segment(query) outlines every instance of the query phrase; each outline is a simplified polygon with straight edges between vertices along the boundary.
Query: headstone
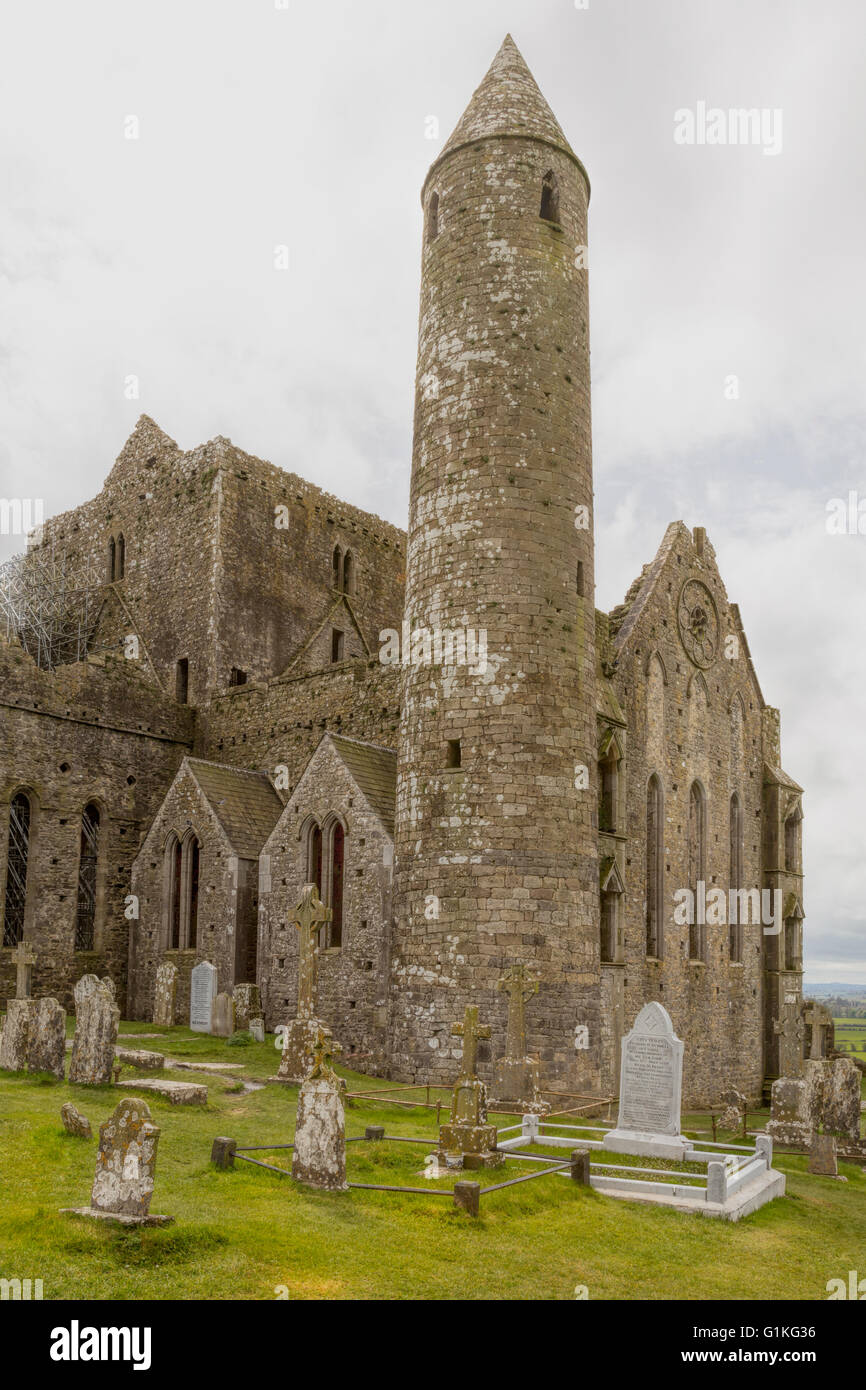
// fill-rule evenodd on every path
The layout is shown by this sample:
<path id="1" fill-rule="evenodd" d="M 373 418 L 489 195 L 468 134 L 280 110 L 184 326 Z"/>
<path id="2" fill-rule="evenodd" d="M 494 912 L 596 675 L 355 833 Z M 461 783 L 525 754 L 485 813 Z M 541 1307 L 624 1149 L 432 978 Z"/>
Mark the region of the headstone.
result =
<path id="1" fill-rule="evenodd" d="M 92 1138 L 92 1131 L 90 1121 L 83 1115 L 76 1108 L 70 1101 L 61 1106 L 61 1117 L 65 1130 L 76 1137 Z"/>
<path id="2" fill-rule="evenodd" d="M 36 962 L 37 957 L 32 949 L 24 941 L 20 941 L 10 957 L 11 961 L 16 967 L 16 998 L 22 999 L 31 997 L 32 981 L 32 967 Z"/>
<path id="3" fill-rule="evenodd" d="M 747 1104 L 747 1098 L 735 1088 L 731 1087 L 722 1093 L 721 1100 L 724 1108 L 719 1120 L 720 1129 L 733 1133 L 740 1132 Z"/>
<path id="4" fill-rule="evenodd" d="M 298 1001 L 296 1017 L 286 1027 L 278 1076 L 267 1078 L 272 1082 L 286 1084 L 300 1084 L 306 1077 L 309 1067 L 309 1059 L 315 1048 L 319 1032 L 330 1033 L 325 1024 L 315 1016 L 317 985 L 318 935 L 323 925 L 331 920 L 332 912 L 321 903 L 315 885 L 309 884 L 304 887 L 302 898 L 294 910 L 293 921 L 299 932 Z"/>
<path id="5" fill-rule="evenodd" d="M 805 1026 L 805 1048 L 809 1059 L 818 1060 L 828 1058 L 835 1045 L 835 1026 L 833 1016 L 826 1006 L 810 999 L 803 1001 L 803 1019 Z"/>
<path id="6" fill-rule="evenodd" d="M 504 1108 L 512 1105 L 520 1113 L 547 1113 L 551 1107 L 541 1097 L 539 1062 L 527 1054 L 525 1013 L 526 1005 L 539 988 L 538 979 L 529 975 L 524 964 L 517 963 L 511 966 L 498 981 L 497 988 L 508 994 L 508 1011 L 505 1056 L 494 1065 L 492 1089 L 496 1105 Z"/>
<path id="7" fill-rule="evenodd" d="M 78 1209 L 76 1213 L 131 1225 L 168 1223 L 172 1218 L 148 1215 L 153 1191 L 157 1148 L 160 1130 L 150 1122 L 151 1118 L 147 1102 L 137 1098 L 124 1098 L 117 1106 L 112 1116 L 101 1125 L 95 1175 L 89 1208 Z"/>
<path id="8" fill-rule="evenodd" d="M 490 1028 L 479 1025 L 477 1006 L 466 1006 L 463 1023 L 452 1024 L 452 1035 L 463 1037 L 461 1072 L 453 1089 L 450 1122 L 440 1126 L 440 1161 L 448 1166 L 472 1169 L 498 1166 L 504 1160 L 501 1152 L 497 1151 L 497 1134 L 495 1126 L 487 1123 L 487 1098 L 484 1083 L 476 1076 L 478 1041 L 490 1037 Z"/>
<path id="9" fill-rule="evenodd" d="M 623 1039 L 620 1079 L 619 1114 L 616 1128 L 604 1136 L 603 1147 L 617 1152 L 680 1159 L 691 1145 L 680 1133 L 682 1070 L 684 1043 L 675 1035 L 670 1017 L 661 1003 L 653 1001 L 642 1008 L 630 1033 Z"/>
<path id="10" fill-rule="evenodd" d="M 228 994 L 223 992 L 216 995 L 212 1008 L 212 1017 L 210 1031 L 214 1036 L 223 1037 L 230 1037 L 234 1031 L 234 1007 L 232 997 Z"/>
<path id="11" fill-rule="evenodd" d="M 69 1084 L 108 1084 L 111 1079 L 120 1013 L 115 1001 L 113 982 L 107 979 L 100 980 L 94 975 L 84 975 L 74 987 L 76 1023 L 68 1077 Z"/>
<path id="12" fill-rule="evenodd" d="M 264 1020 L 262 1016 L 254 1017 L 249 1020 L 249 1031 L 255 1042 L 264 1042 L 265 1038 Z"/>
<path id="13" fill-rule="evenodd" d="M 333 1053 L 339 1050 L 325 1030 L 320 1029 L 315 1042 L 313 1066 L 299 1091 L 291 1177 L 308 1185 L 329 1190 L 346 1190 L 346 1162 L 345 1117 L 339 1079 L 330 1064 Z"/>
<path id="14" fill-rule="evenodd" d="M 840 1138 L 858 1141 L 860 1130 L 860 1073 L 848 1057 L 823 1060 L 811 1059 L 804 1061 L 802 1078 L 780 1078 L 773 1082 L 771 1093 L 771 1117 L 766 1131 L 779 1142 L 797 1147 L 810 1147 L 814 1133 L 821 1129 Z"/>
<path id="15" fill-rule="evenodd" d="M 64 1076 L 66 1033 L 66 1014 L 57 1000 L 48 996 L 32 1002 L 30 1037 L 28 1056 L 28 1070 L 51 1073 L 62 1080 Z"/>
<path id="16" fill-rule="evenodd" d="M 23 1071 L 27 1069 L 34 1010 L 34 1001 L 27 999 L 12 999 L 7 1001 L 6 1019 L 0 1038 L 0 1069 L 11 1071 Z"/>
<path id="17" fill-rule="evenodd" d="M 217 971 L 215 966 L 208 961 L 202 961 L 194 967 L 191 973 L 190 994 L 190 1030 L 210 1033 L 211 1027 L 213 1003 L 217 993 Z"/>
<path id="18" fill-rule="evenodd" d="M 233 992 L 235 1008 L 235 1028 L 240 1031 L 250 1030 L 250 1024 L 253 1019 L 262 1017 L 262 1011 L 260 991 L 256 984 L 243 983 L 235 986 Z"/>
<path id="19" fill-rule="evenodd" d="M 821 1133 L 815 1133 L 812 1139 L 808 1168 L 809 1173 L 834 1177 L 838 1175 L 836 1138 L 832 1135 Z"/>
<path id="20" fill-rule="evenodd" d="M 159 966 L 156 973 L 153 1016 L 152 1023 L 164 1026 L 174 1026 L 178 971 L 175 963 L 163 961 Z"/>

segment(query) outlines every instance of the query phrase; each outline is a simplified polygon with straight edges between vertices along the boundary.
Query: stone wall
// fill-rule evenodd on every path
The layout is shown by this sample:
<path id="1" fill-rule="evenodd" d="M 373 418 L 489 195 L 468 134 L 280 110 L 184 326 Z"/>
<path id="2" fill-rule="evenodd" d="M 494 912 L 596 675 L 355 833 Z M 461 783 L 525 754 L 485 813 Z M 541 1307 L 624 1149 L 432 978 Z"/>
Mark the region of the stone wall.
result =
<path id="1" fill-rule="evenodd" d="M 704 959 L 689 959 L 689 927 L 674 922 L 675 891 L 689 887 L 688 837 L 690 788 L 697 779 L 705 789 L 707 810 L 706 887 L 730 887 L 730 801 L 735 792 L 741 796 L 744 816 L 743 887 L 763 886 L 760 825 L 762 808 L 762 699 L 735 610 L 728 600 L 711 545 L 702 532 L 690 533 L 682 523 L 673 523 L 654 563 L 611 617 L 615 657 L 612 682 L 629 725 L 625 835 L 624 955 L 625 1027 L 629 1029 L 644 1003 L 657 998 L 670 1013 L 676 1032 L 684 1041 L 684 1102 L 690 1104 L 716 1103 L 724 1089 L 733 1085 L 753 1100 L 761 1094 L 763 1027 L 763 934 L 761 924 L 743 926 L 742 963 L 732 963 L 727 925 L 707 925 Z M 646 956 L 646 859 L 647 785 L 653 772 L 660 777 L 664 794 L 663 943 L 661 959 Z M 693 662 L 682 643 L 680 617 L 681 597 L 690 581 L 703 587 L 705 607 L 711 611 L 712 653 Z M 735 636 L 737 656 L 725 657 L 725 642 Z M 607 1080 L 615 1085 L 614 1056 L 606 1065 Z"/>
<path id="2" fill-rule="evenodd" d="M 195 712 L 166 701 L 137 668 L 120 661 L 81 663 L 61 668 L 54 674 L 41 670 L 16 646 L 0 642 L 0 891 L 5 887 L 10 801 L 20 789 L 31 799 L 32 813 L 25 934 L 38 954 L 32 983 L 34 995 L 53 995 L 70 1011 L 74 984 L 84 973 L 109 974 L 116 984 L 119 1004 L 125 1005 L 129 922 L 126 899 L 131 892 L 131 867 L 143 836 L 193 738 Z M 82 811 L 93 801 L 101 813 L 94 951 L 75 951 L 75 938 Z M 7 949 L 0 951 L 0 998 L 14 993 L 15 973 Z"/>
<path id="3" fill-rule="evenodd" d="M 320 825 L 337 816 L 345 829 L 343 924 L 341 947 L 322 950 L 318 964 L 318 1012 L 342 1044 L 344 1062 L 358 1054 L 358 1069 L 377 1074 L 387 1070 L 387 1038 L 386 1017 L 393 850 L 391 838 L 348 774 L 347 769 L 328 741 L 314 757 L 262 853 L 259 892 L 259 966 L 263 1008 L 269 1030 L 296 1017 L 298 978 L 298 930 L 290 921 L 307 879 L 306 838 L 302 828 L 312 815 Z"/>

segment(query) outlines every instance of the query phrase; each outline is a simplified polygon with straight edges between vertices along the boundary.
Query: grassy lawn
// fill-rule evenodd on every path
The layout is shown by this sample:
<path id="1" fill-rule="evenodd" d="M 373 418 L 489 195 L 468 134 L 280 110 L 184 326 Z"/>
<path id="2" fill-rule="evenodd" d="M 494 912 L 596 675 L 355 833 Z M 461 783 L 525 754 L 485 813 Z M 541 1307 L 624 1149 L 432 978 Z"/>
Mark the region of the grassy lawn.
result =
<path id="1" fill-rule="evenodd" d="M 554 1175 L 483 1198 L 480 1220 L 458 1212 L 447 1198 L 358 1191 L 335 1195 L 312 1191 L 245 1163 L 222 1173 L 209 1164 L 212 1139 L 227 1134 L 242 1144 L 291 1143 L 297 1090 L 275 1086 L 241 1093 L 236 1078 L 168 1069 L 163 1075 L 208 1084 L 207 1107 L 176 1107 L 156 1096 L 146 1097 L 161 1132 L 152 1211 L 176 1217 L 168 1228 L 130 1231 L 59 1215 L 59 1207 L 88 1204 L 99 1128 L 123 1093 L 112 1087 L 72 1087 L 49 1078 L 0 1073 L 0 1278 L 42 1278 L 45 1299 L 274 1299 L 284 1288 L 291 1299 L 573 1299 L 576 1285 L 586 1285 L 591 1299 L 826 1299 L 826 1281 L 866 1267 L 866 1173 L 844 1164 L 845 1183 L 807 1175 L 805 1157 L 780 1154 L 775 1165 L 788 1174 L 788 1195 L 736 1225 L 601 1196 Z M 127 1045 L 164 1051 L 174 1058 L 240 1063 L 250 1080 L 274 1074 L 279 1059 L 272 1040 L 242 1048 L 183 1029 L 162 1030 L 147 1024 L 122 1024 L 121 1033 L 162 1033 Z M 422 1185 L 426 1146 L 362 1143 L 347 1146 L 350 1181 Z M 358 1100 L 347 1108 L 347 1134 L 363 1135 L 366 1125 L 385 1124 L 387 1134 L 422 1136 L 435 1148 L 435 1113 Z M 70 1099 L 92 1121 L 92 1141 L 67 1136 L 59 1120 L 60 1105 Z M 482 1186 L 531 1169 L 512 1160 L 494 1174 L 479 1174 Z M 352 1090 L 388 1085 L 341 1069 Z M 253 1155 L 284 1166 L 286 1153 Z"/>

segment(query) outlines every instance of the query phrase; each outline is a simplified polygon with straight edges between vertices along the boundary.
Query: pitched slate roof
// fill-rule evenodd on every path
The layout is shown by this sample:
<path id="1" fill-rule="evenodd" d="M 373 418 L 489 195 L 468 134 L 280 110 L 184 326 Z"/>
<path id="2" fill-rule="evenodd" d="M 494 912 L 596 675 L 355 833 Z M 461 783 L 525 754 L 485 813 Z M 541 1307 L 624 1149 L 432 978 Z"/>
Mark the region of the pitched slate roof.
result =
<path id="1" fill-rule="evenodd" d="M 208 801 L 239 857 L 250 859 L 257 858 L 265 841 L 273 829 L 283 809 L 283 804 L 266 775 L 188 757 L 186 762 L 190 772 Z"/>
<path id="2" fill-rule="evenodd" d="M 390 749 L 329 733 L 325 735 L 331 742 L 358 787 L 382 822 L 390 837 L 394 837 L 396 790 L 396 753 Z"/>

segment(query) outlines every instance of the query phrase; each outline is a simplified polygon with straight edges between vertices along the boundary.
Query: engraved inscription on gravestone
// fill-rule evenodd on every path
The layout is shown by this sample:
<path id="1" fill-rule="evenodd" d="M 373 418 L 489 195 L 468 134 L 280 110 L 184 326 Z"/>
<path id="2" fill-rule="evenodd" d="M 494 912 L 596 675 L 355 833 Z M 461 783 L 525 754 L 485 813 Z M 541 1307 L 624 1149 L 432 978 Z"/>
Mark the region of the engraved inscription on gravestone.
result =
<path id="1" fill-rule="evenodd" d="M 604 1137 L 604 1146 L 621 1152 L 656 1153 L 660 1156 L 678 1157 L 688 1145 L 680 1134 L 682 1071 L 684 1044 L 675 1034 L 669 1014 L 659 1002 L 653 1001 L 642 1008 L 630 1033 L 623 1039 L 620 1083 L 618 1126 Z"/>
<path id="2" fill-rule="evenodd" d="M 202 961 L 191 971 L 190 996 L 190 1028 L 195 1031 L 210 1032 L 212 1008 L 217 991 L 217 969 L 210 962 Z"/>

